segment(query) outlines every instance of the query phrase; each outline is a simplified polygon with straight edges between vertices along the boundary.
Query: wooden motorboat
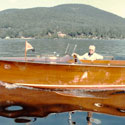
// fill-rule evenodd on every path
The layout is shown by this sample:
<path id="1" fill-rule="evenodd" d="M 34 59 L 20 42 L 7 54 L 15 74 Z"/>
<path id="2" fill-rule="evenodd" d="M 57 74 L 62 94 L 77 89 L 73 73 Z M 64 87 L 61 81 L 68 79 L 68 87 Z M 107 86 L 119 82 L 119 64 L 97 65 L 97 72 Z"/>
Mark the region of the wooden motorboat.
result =
<path id="1" fill-rule="evenodd" d="M 23 58 L 17 58 L 13 57 L 15 58 L 4 58 L 0 60 L 0 81 L 4 82 L 17 84 L 20 85 L 30 86 L 40 88 L 53 88 L 51 89 L 58 88 L 64 88 L 62 89 L 71 88 L 92 89 L 116 89 L 125 88 L 125 60 L 97 60 L 93 61 L 85 60 L 80 60 L 80 64 L 75 62 L 70 58 L 64 60 L 64 59 L 61 60 L 57 58 L 49 58 L 47 62 L 42 58 L 27 58 L 27 61 Z"/>

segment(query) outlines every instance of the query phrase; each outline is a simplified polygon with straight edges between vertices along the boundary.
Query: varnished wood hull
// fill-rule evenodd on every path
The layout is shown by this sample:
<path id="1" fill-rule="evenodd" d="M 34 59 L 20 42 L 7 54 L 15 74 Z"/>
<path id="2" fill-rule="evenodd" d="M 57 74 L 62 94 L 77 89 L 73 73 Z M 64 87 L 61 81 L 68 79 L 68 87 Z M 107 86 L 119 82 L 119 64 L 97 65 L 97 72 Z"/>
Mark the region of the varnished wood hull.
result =
<path id="1" fill-rule="evenodd" d="M 125 88 L 125 61 L 97 61 L 90 61 L 82 60 L 83 62 L 82 64 L 66 63 L 53 63 L 55 64 L 47 63 L 29 62 L 9 61 L 1 60 L 0 63 L 0 81 L 9 83 L 22 84 L 20 85 L 33 86 L 39 88 L 79 88 L 88 89 L 86 88 L 93 89 L 98 89 L 103 88 L 101 89 L 110 88 L 108 89 L 116 88 L 114 89 L 121 88 Z"/>

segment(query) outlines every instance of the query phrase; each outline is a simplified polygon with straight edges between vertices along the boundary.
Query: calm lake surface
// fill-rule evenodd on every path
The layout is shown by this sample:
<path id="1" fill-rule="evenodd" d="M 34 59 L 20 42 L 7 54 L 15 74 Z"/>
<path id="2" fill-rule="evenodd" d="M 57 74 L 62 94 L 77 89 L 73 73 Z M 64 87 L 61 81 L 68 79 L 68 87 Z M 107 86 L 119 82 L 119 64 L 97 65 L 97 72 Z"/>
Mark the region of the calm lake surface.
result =
<path id="1" fill-rule="evenodd" d="M 35 52 L 29 51 L 27 52 L 27 56 L 45 55 L 50 54 L 50 55 L 56 52 L 57 54 L 61 56 L 64 55 L 68 44 L 69 44 L 68 54 L 72 54 L 75 44 L 77 47 L 75 50 L 76 53 L 83 54 L 89 51 L 88 50 L 89 45 L 95 45 L 96 47 L 96 52 L 103 55 L 104 56 L 113 56 L 119 58 L 124 58 L 125 56 L 125 40 L 85 40 L 79 39 L 81 40 L 75 39 L 29 39 L 31 40 L 26 40 L 35 48 Z M 14 119 L 15 118 L 10 118 L 2 117 L 2 115 L 1 114 L 0 121 L 0 125 L 18 125 L 16 124 L 25 125 L 71 125 L 68 119 L 69 119 L 69 115 L 67 111 L 66 113 L 63 113 L 51 114 L 46 117 L 34 119 L 35 118 L 30 118 L 31 122 L 29 123 L 16 123 Z M 6 40 L 0 39 L 0 57 L 22 57 L 24 56 L 25 44 L 25 40 L 19 39 L 12 39 Z M 93 113 L 93 118 L 94 120 L 92 122 L 93 125 L 99 124 L 104 125 L 124 125 L 125 123 L 125 117 L 114 116 L 106 114 L 97 113 Z M 74 112 L 76 113 L 72 114 L 72 122 L 73 120 L 76 124 L 77 125 L 87 125 L 86 117 L 87 113 L 88 112 Z"/>

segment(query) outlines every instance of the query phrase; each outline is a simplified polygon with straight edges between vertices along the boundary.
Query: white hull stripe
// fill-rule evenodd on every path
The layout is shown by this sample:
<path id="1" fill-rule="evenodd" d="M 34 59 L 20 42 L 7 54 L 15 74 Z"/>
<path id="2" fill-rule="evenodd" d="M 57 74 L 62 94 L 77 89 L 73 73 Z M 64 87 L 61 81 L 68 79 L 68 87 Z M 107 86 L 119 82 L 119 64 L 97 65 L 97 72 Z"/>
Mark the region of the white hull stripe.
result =
<path id="1" fill-rule="evenodd" d="M 125 88 L 125 85 L 50 85 L 36 84 L 26 84 L 20 83 L 16 83 L 16 85 L 22 85 L 26 86 L 39 87 L 48 88 L 46 87 L 51 88 Z"/>

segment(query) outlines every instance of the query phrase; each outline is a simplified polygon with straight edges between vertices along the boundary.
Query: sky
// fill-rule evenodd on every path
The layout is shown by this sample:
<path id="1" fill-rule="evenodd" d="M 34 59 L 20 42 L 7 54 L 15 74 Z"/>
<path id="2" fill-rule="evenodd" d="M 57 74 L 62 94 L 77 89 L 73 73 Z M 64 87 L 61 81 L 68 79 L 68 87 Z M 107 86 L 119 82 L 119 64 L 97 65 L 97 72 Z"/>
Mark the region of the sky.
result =
<path id="1" fill-rule="evenodd" d="M 0 11 L 7 9 L 17 8 L 22 9 L 20 8 L 25 8 L 42 7 L 52 7 L 57 5 L 66 4 L 74 3 L 79 4 L 85 4 L 90 5 L 103 10 L 113 13 L 124 18 L 125 18 L 125 0 L 0 0 Z"/>

